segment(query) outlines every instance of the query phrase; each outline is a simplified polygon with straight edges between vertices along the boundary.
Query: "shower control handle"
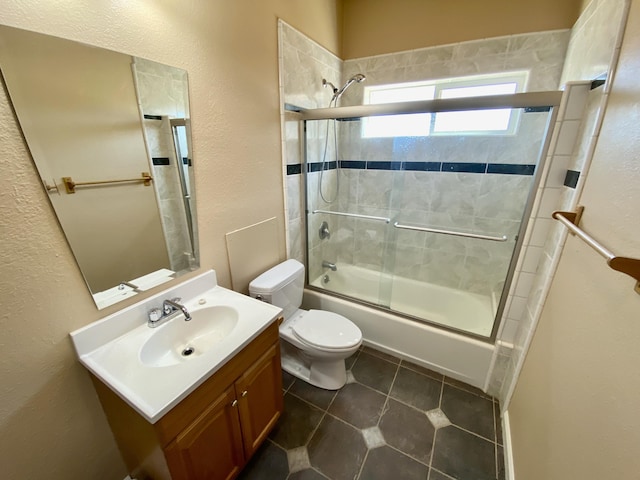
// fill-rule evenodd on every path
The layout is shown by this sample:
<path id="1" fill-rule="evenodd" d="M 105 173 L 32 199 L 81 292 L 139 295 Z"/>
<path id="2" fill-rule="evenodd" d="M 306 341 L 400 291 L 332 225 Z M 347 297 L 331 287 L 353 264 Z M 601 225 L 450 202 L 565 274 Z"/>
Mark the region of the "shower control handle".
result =
<path id="1" fill-rule="evenodd" d="M 319 236 L 321 240 L 328 239 L 330 239 L 331 234 L 330 233 L 328 223 L 325 221 L 323 221 L 320 227 L 319 232 Z"/>

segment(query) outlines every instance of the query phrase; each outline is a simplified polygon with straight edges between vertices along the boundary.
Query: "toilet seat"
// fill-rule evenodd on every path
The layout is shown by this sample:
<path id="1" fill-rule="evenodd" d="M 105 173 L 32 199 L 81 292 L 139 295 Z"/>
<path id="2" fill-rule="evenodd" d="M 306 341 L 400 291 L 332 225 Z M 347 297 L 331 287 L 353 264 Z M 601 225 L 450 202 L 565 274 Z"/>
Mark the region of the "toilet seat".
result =
<path id="1" fill-rule="evenodd" d="M 341 315 L 330 312 L 319 310 L 309 310 L 292 325 L 292 330 L 296 338 L 302 342 L 319 349 L 330 351 L 340 351 L 350 349 L 360 344 L 362 340 L 362 334 L 359 328 L 349 320 Z"/>

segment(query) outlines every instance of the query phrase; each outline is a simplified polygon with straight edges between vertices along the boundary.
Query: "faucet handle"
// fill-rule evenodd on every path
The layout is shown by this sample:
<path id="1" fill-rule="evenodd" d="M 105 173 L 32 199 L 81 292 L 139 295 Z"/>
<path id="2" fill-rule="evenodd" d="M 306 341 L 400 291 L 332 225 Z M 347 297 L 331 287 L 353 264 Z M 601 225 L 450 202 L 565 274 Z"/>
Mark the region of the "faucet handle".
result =
<path id="1" fill-rule="evenodd" d="M 173 305 L 169 305 L 165 302 L 163 305 L 164 315 L 168 315 L 175 311 L 176 309 Z M 182 297 L 174 297 L 168 300 L 172 301 L 170 302 L 176 303 L 180 303 L 182 299 L 180 298 Z"/>
<path id="2" fill-rule="evenodd" d="M 163 314 L 162 310 L 163 309 L 155 307 L 157 308 L 152 308 L 148 313 L 148 320 L 151 322 L 156 322 L 160 320 L 162 318 Z"/>

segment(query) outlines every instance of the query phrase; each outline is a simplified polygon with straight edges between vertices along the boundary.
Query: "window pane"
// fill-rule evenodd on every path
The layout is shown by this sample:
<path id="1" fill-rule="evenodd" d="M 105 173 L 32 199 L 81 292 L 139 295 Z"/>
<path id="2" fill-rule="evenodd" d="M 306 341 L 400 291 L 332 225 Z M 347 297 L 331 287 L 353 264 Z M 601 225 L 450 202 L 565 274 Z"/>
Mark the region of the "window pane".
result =
<path id="1" fill-rule="evenodd" d="M 435 119 L 434 132 L 438 133 L 447 132 L 475 132 L 498 131 L 506 131 L 508 130 L 511 113 L 511 109 L 495 109 L 491 110 L 485 110 L 446 112 L 437 113 Z"/>
<path id="2" fill-rule="evenodd" d="M 457 132 L 469 132 L 508 131 L 511 114 L 511 109 L 492 109 L 483 110 L 452 112 L 444 112 L 436 114 L 434 129 L 434 133 Z M 512 94 L 516 92 L 517 86 L 515 82 L 490 85 L 483 85 L 442 89 L 440 94 L 441 98 L 455 98 L 506 94 Z"/>
<path id="3" fill-rule="evenodd" d="M 430 100 L 434 98 L 435 92 L 435 85 L 423 85 L 421 86 L 402 86 L 386 87 L 382 89 L 375 89 L 371 88 L 369 91 L 369 104 L 376 104 L 391 103 L 409 101 Z"/>
<path id="4" fill-rule="evenodd" d="M 426 113 L 424 114 L 412 114 L 372 117 L 365 118 L 363 124 L 363 137 L 394 137 L 425 136 L 429 135 L 429 127 L 431 119 L 431 114 Z"/>
<path id="5" fill-rule="evenodd" d="M 464 87 L 448 88 L 443 88 L 440 93 L 440 98 L 454 98 L 469 97 L 508 94 L 512 94 L 516 92 L 517 86 L 515 82 L 508 83 L 487 85 L 481 85 Z"/>
<path id="6" fill-rule="evenodd" d="M 425 136 L 429 135 L 429 128 L 431 120 L 431 114 L 413 114 L 372 117 L 364 119 L 363 126 L 363 137 Z M 412 101 L 429 100 L 433 99 L 435 95 L 435 85 L 414 85 L 410 86 L 404 85 L 386 86 L 382 88 L 371 87 L 367 89 L 369 104 L 379 104 Z"/>

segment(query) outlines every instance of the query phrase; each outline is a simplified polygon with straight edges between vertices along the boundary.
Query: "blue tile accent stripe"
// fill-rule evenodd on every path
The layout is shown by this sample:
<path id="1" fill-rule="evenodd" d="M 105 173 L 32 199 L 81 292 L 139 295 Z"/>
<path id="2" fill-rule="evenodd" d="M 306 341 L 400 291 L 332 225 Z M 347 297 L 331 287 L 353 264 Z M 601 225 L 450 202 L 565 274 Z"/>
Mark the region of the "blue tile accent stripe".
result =
<path id="1" fill-rule="evenodd" d="M 317 162 L 319 163 L 312 163 L 308 164 L 308 172 L 317 172 L 323 169 L 323 163 Z M 337 166 L 335 161 L 330 161 L 332 162 L 326 162 L 324 165 L 324 170 L 331 170 L 336 169 Z"/>
<path id="2" fill-rule="evenodd" d="M 535 171 L 535 165 L 531 164 L 522 165 L 514 164 L 488 164 L 487 173 L 492 174 L 524 175 L 533 175 Z"/>
<path id="3" fill-rule="evenodd" d="M 441 171 L 446 172 L 476 173 L 485 173 L 487 168 L 487 163 L 463 163 L 447 162 L 443 162 L 442 165 Z"/>
<path id="4" fill-rule="evenodd" d="M 402 162 L 402 170 L 407 171 L 440 171 L 442 166 L 441 162 Z"/>
<path id="5" fill-rule="evenodd" d="M 581 172 L 572 170 L 567 170 L 566 177 L 565 175 L 564 185 L 571 188 L 575 189 Z"/>
<path id="6" fill-rule="evenodd" d="M 300 164 L 295 164 L 291 165 L 287 165 L 287 175 L 294 175 L 301 174 L 302 170 L 302 165 Z"/>
<path id="7" fill-rule="evenodd" d="M 366 163 L 367 162 L 363 161 L 340 160 L 340 166 L 341 168 L 354 169 L 366 169 Z"/>
<path id="8" fill-rule="evenodd" d="M 399 171 L 419 171 L 488 174 L 519 175 L 530 176 L 535 173 L 536 164 L 510 164 L 488 163 L 444 162 L 414 162 L 382 161 L 339 160 L 340 167 L 345 169 Z M 302 170 L 301 164 L 296 164 L 292 165 L 287 165 L 287 175 L 301 174 Z M 320 171 L 322 167 L 322 162 L 312 163 L 308 165 L 308 172 L 316 172 Z M 325 163 L 325 170 L 331 170 L 336 168 L 336 161 Z"/>
<path id="9" fill-rule="evenodd" d="M 401 170 L 402 162 L 384 161 L 366 161 L 366 169 L 371 170 Z"/>

